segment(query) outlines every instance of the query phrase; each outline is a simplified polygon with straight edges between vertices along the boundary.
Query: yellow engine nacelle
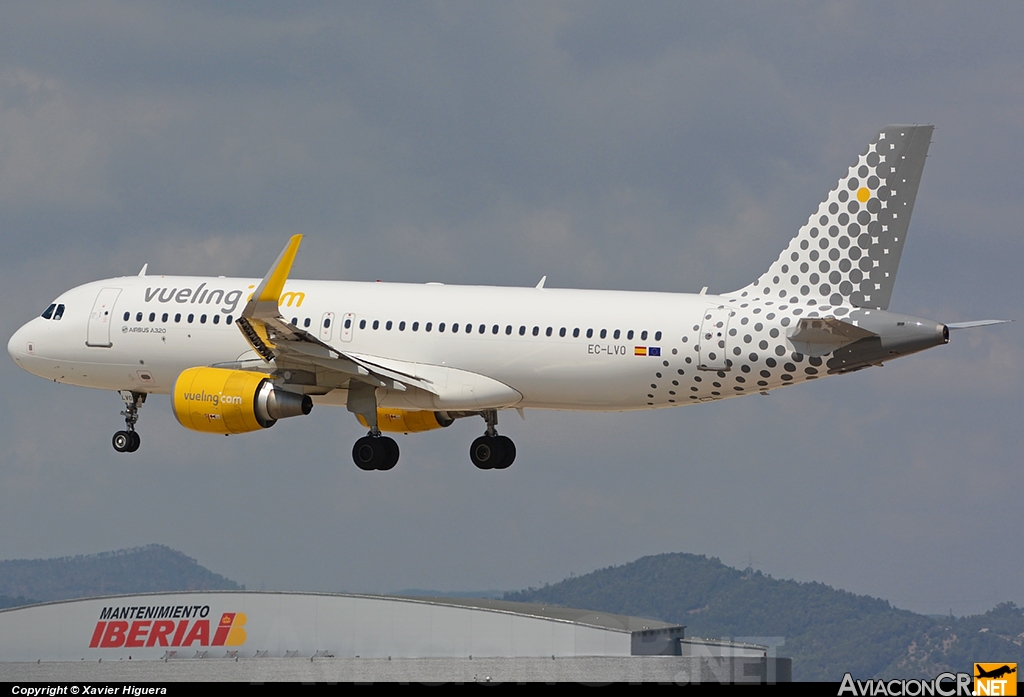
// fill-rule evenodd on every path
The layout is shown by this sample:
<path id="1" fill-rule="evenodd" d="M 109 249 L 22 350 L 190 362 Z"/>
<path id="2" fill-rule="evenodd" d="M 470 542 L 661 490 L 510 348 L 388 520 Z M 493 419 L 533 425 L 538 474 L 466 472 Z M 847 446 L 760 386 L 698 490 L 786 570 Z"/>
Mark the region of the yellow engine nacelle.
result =
<path id="1" fill-rule="evenodd" d="M 421 411 L 415 411 L 387 408 L 378 408 L 377 413 L 379 431 L 387 432 L 414 433 L 446 427 L 452 424 L 454 420 L 441 412 Z M 362 415 L 357 415 L 358 421 L 365 427 L 370 427 Z"/>
<path id="2" fill-rule="evenodd" d="M 179 376 L 172 391 L 172 406 L 174 414 L 181 425 L 195 431 L 223 434 L 242 433 L 268 428 L 281 418 L 308 414 L 312 407 L 311 397 L 281 390 L 263 373 L 203 367 L 186 369 Z"/>

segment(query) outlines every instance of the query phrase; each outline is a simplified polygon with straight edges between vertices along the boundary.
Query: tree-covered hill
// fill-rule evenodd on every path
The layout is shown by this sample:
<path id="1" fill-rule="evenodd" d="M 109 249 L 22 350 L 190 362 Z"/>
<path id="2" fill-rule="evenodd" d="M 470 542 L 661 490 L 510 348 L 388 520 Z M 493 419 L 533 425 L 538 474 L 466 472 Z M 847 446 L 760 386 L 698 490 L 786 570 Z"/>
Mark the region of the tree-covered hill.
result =
<path id="1" fill-rule="evenodd" d="M 0 561 L 0 595 L 9 606 L 35 602 L 131 593 L 194 590 L 238 590 L 244 587 L 199 565 L 196 560 L 163 545 L 152 544 L 147 546 L 97 554 L 49 559 Z"/>
<path id="2" fill-rule="evenodd" d="M 848 670 L 857 678 L 933 677 L 943 670 L 971 671 L 973 661 L 1024 661 L 1024 613 L 1009 602 L 981 616 L 937 619 L 892 607 L 887 601 L 853 594 L 821 584 L 775 579 L 758 571 L 742 571 L 725 566 L 716 558 L 679 553 L 645 557 L 623 566 L 607 568 L 540 588 L 505 594 L 505 600 L 554 604 L 658 619 L 687 626 L 688 637 L 783 637 L 785 643 L 778 653 L 792 657 L 794 679 L 839 681 Z"/>

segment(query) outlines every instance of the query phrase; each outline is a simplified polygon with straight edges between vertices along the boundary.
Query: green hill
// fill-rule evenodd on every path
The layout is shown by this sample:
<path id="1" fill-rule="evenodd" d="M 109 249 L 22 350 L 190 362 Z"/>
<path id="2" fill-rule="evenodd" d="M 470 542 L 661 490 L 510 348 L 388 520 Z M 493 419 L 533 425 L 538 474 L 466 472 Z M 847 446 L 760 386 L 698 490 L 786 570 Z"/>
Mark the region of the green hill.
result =
<path id="1" fill-rule="evenodd" d="M 197 561 L 166 546 L 153 544 L 142 547 L 95 554 L 49 559 L 0 561 L 0 596 L 7 606 L 37 602 L 130 593 L 194 590 L 240 590 L 244 587 L 199 565 Z"/>
<path id="2" fill-rule="evenodd" d="M 971 671 L 973 661 L 1024 661 L 1024 612 L 1008 602 L 983 615 L 961 618 L 934 618 L 895 608 L 886 601 L 854 594 L 821 584 L 775 579 L 758 571 L 742 571 L 725 566 L 716 558 L 679 553 L 645 557 L 623 566 L 610 567 L 540 588 L 505 594 L 505 600 L 554 604 L 658 619 L 687 626 L 687 636 L 710 637 L 784 637 L 779 654 L 792 657 L 794 679 L 840 681 L 847 670 L 857 678 L 933 677 L 943 670 Z"/>

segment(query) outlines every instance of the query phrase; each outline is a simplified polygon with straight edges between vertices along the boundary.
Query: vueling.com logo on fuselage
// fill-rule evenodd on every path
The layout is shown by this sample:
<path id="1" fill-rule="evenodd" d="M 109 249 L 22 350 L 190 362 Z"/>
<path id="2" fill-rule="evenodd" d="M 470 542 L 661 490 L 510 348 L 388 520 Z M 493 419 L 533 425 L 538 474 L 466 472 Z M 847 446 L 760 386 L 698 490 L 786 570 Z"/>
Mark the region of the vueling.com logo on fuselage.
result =
<path id="1" fill-rule="evenodd" d="M 183 399 L 187 401 L 197 402 L 210 403 L 214 406 L 218 406 L 221 404 L 243 404 L 242 397 L 234 395 L 224 395 L 221 393 L 213 394 L 202 391 L 198 393 L 190 392 L 182 392 Z"/>
<path id="2" fill-rule="evenodd" d="M 240 646 L 246 641 L 245 623 L 247 619 L 245 613 L 222 612 L 218 625 L 211 627 L 210 606 L 140 606 L 103 608 L 89 644 L 91 648 L 192 647 Z"/>
<path id="3" fill-rule="evenodd" d="M 221 305 L 220 311 L 225 314 L 232 314 L 237 308 L 245 291 L 237 289 L 208 288 L 205 282 L 194 288 L 184 287 L 147 287 L 144 292 L 144 303 L 152 303 L 190 305 Z M 285 307 L 301 307 L 305 298 L 305 293 L 298 291 L 287 291 L 280 294 L 279 305 Z M 255 286 L 251 284 L 248 288 L 249 293 L 246 302 L 250 299 Z"/>

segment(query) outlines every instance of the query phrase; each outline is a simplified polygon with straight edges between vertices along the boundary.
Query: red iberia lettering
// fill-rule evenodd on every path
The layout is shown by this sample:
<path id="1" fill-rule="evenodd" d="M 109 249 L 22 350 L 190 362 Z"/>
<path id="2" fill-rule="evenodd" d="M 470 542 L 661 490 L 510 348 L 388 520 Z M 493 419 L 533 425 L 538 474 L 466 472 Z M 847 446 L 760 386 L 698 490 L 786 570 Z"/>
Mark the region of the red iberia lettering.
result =
<path id="1" fill-rule="evenodd" d="M 134 621 L 127 635 L 125 643 L 125 647 L 143 647 L 145 636 L 148 631 L 151 621 Z"/>
<path id="2" fill-rule="evenodd" d="M 105 633 L 100 645 L 101 648 L 117 648 L 122 646 L 125 640 L 125 635 L 128 629 L 128 623 L 124 621 L 112 621 L 107 624 Z"/>
<path id="3" fill-rule="evenodd" d="M 96 625 L 92 638 L 89 645 L 91 649 L 98 647 L 105 628 L 107 623 L 104 621 L 99 621 Z"/>
<path id="4" fill-rule="evenodd" d="M 188 620 L 181 620 L 178 624 L 178 626 L 171 643 L 171 646 L 176 647 L 181 646 L 181 642 L 189 623 Z"/>
<path id="5" fill-rule="evenodd" d="M 210 642 L 209 624 L 209 620 L 196 620 L 191 629 L 180 646 L 188 647 L 198 640 L 201 646 L 208 646 Z"/>
<path id="6" fill-rule="evenodd" d="M 176 624 L 170 620 L 158 620 L 153 623 L 153 627 L 146 643 L 146 647 L 152 647 L 158 645 L 164 647 L 169 646 L 168 635 L 172 633 Z"/>

